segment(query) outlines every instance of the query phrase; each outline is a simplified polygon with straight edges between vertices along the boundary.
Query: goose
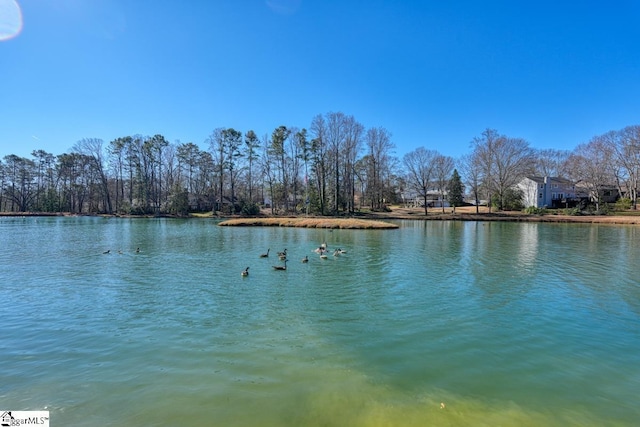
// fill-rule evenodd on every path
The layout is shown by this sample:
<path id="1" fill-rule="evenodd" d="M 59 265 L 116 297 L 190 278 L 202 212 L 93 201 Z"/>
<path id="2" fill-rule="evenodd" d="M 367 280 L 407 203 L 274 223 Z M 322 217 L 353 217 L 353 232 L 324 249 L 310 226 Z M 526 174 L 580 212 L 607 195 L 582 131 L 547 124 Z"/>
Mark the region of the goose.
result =
<path id="1" fill-rule="evenodd" d="M 241 272 L 241 276 L 245 277 L 249 275 L 249 267 L 245 267 L 247 268 Z"/>
<path id="2" fill-rule="evenodd" d="M 319 247 L 315 249 L 315 252 L 318 253 L 322 254 L 323 252 L 327 250 L 327 245 L 326 243 L 322 243 Z"/>
<path id="3" fill-rule="evenodd" d="M 273 266 L 272 265 L 273 269 L 278 270 L 285 270 L 287 269 L 286 264 L 288 260 L 285 259 L 284 261 L 284 265 L 282 266 Z"/>
<path id="4" fill-rule="evenodd" d="M 261 258 L 265 258 L 269 256 L 269 253 L 270 249 L 269 247 L 267 251 L 268 252 L 261 254 L 260 255 Z"/>
<path id="5" fill-rule="evenodd" d="M 335 257 L 339 256 L 341 252 L 337 249 L 333 252 L 333 256 Z"/>
<path id="6" fill-rule="evenodd" d="M 109 254 L 110 252 L 110 250 L 107 250 L 102 253 L 104 254 Z"/>
<path id="7" fill-rule="evenodd" d="M 282 256 L 286 257 L 287 253 L 287 249 L 285 247 L 284 251 L 280 252 L 278 252 L 278 256 L 280 257 L 284 257 Z"/>
<path id="8" fill-rule="evenodd" d="M 307 263 L 309 260 L 308 261 L 308 256 L 305 256 L 302 260 L 301 262 L 303 263 Z"/>

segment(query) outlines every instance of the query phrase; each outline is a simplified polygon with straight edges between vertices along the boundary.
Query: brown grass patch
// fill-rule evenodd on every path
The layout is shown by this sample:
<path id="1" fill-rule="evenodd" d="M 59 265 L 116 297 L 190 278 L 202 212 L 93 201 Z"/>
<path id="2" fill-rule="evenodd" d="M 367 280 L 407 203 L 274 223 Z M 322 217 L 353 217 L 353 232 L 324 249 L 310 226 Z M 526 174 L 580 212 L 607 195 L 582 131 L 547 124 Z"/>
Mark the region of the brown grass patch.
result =
<path id="1" fill-rule="evenodd" d="M 218 225 L 223 226 L 267 226 L 290 227 L 315 228 L 342 229 L 397 229 L 398 225 L 382 221 L 347 218 L 294 218 L 290 217 L 280 218 L 243 218 L 231 219 L 220 222 Z"/>

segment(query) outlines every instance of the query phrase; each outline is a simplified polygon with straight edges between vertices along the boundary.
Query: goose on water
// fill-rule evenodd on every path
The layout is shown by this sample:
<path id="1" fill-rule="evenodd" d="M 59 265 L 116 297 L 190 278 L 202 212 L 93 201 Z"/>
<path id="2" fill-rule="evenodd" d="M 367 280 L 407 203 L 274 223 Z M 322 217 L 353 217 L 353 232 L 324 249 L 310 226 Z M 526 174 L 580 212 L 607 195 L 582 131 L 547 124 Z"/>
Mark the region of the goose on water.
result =
<path id="1" fill-rule="evenodd" d="M 327 246 L 326 242 L 324 243 L 322 243 L 319 247 L 314 250 L 316 253 L 320 253 L 321 254 L 325 251 L 327 250 Z"/>
<path id="2" fill-rule="evenodd" d="M 269 253 L 270 249 L 269 247 L 267 251 L 268 252 L 261 254 L 260 255 L 261 258 L 265 258 L 269 256 Z"/>
<path id="3" fill-rule="evenodd" d="M 275 266 L 271 266 L 276 270 L 285 270 L 287 269 L 286 264 L 289 261 L 285 259 L 284 261 L 284 265 Z"/>
<path id="4" fill-rule="evenodd" d="M 241 272 L 241 276 L 245 277 L 249 275 L 249 267 L 245 267 L 247 268 Z"/>

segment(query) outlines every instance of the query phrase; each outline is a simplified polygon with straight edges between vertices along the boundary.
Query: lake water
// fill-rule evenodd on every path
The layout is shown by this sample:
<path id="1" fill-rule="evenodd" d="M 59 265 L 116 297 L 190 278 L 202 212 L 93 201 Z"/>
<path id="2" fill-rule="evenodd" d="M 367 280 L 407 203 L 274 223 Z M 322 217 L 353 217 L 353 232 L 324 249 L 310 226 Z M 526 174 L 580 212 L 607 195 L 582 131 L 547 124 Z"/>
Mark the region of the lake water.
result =
<path id="1" fill-rule="evenodd" d="M 459 426 L 632 426 L 640 420 L 640 228 L 604 225 L 399 221 L 400 229 L 379 231 L 220 227 L 212 220 L 68 218 L 27 218 L 0 218 L 0 410 L 50 410 L 51 426 L 149 425 L 154 426 L 413 426 L 436 425 Z M 288 249 L 287 271 L 275 271 L 271 265 L 282 265 L 275 253 Z M 329 259 L 323 260 L 312 250 L 325 241 L 330 249 Z M 348 252 L 334 258 L 331 250 L 338 247 Z M 250 274 L 244 278 L 239 273 L 248 265 Z M 258 257 L 270 247 L 270 258 Z"/>

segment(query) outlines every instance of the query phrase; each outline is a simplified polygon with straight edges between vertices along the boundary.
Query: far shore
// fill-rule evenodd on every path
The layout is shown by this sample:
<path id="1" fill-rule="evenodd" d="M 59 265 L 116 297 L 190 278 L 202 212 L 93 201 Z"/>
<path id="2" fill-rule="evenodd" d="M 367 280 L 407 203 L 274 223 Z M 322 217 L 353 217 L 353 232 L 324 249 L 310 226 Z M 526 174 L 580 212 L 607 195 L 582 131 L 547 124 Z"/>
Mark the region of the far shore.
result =
<path id="1" fill-rule="evenodd" d="M 322 228 L 337 228 L 390 229 L 397 228 L 399 225 L 387 221 L 400 220 L 445 221 L 498 221 L 564 223 L 629 225 L 640 225 L 640 212 L 631 211 L 627 214 L 597 215 L 564 215 L 553 212 L 546 215 L 533 215 L 522 212 L 490 212 L 487 207 L 480 207 L 476 213 L 476 207 L 472 206 L 456 208 L 455 214 L 452 208 L 445 208 L 444 212 L 439 208 L 430 208 L 426 216 L 423 208 L 411 208 L 399 206 L 392 206 L 389 211 L 375 212 L 362 210 L 351 216 L 307 216 L 303 214 L 293 215 L 272 215 L 269 210 L 263 210 L 260 215 L 253 217 L 215 215 L 210 212 L 201 214 L 194 213 L 186 217 L 178 217 L 171 215 L 125 215 L 53 213 L 43 212 L 0 212 L 0 217 L 22 217 L 81 216 L 99 216 L 109 218 L 117 217 L 130 218 L 151 218 L 156 217 L 179 218 L 206 218 L 223 220 L 218 225 L 229 226 L 272 226 Z"/>
<path id="2" fill-rule="evenodd" d="M 640 225 L 640 212 L 631 212 L 627 215 L 622 214 L 602 215 L 565 215 L 552 212 L 545 215 L 533 215 L 518 211 L 497 212 L 491 211 L 486 207 L 480 207 L 476 213 L 476 206 L 457 207 L 454 213 L 452 208 L 445 208 L 444 214 L 441 208 L 430 208 L 426 217 L 423 209 L 415 208 L 393 207 L 390 212 L 379 212 L 367 213 L 360 217 L 382 220 L 394 219 L 399 220 L 428 220 L 461 221 L 500 221 L 523 222 L 570 223 L 613 224 L 623 224 Z"/>

